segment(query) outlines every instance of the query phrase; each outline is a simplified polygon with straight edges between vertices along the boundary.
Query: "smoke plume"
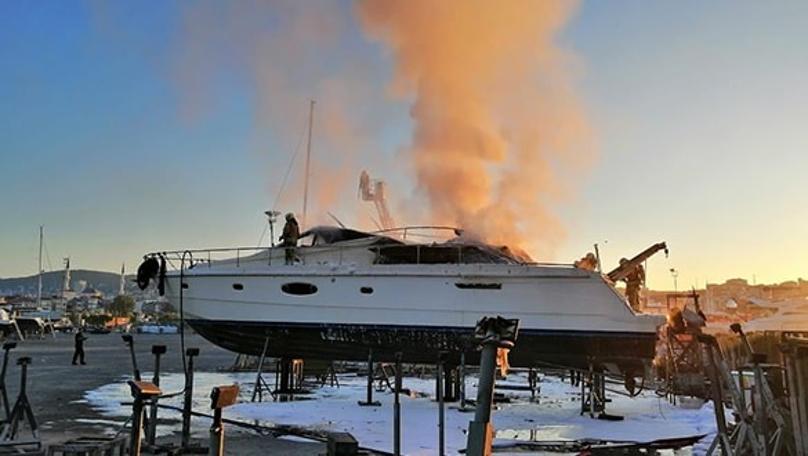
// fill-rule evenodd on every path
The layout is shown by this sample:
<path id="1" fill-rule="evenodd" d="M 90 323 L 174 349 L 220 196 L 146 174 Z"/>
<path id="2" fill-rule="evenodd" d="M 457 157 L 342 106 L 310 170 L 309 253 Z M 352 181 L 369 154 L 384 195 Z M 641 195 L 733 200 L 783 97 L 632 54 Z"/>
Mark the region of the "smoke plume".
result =
<path id="1" fill-rule="evenodd" d="M 496 2 L 487 0 L 453 1 L 410 0 L 403 2 L 365 0 L 357 4 L 356 12 L 367 34 L 385 45 L 395 61 L 395 77 L 391 87 L 394 96 L 412 99 L 411 116 L 414 122 L 412 142 L 406 154 L 414 166 L 418 187 L 433 222 L 460 225 L 491 242 L 526 249 L 534 254 L 547 255 L 563 236 L 563 230 L 552 206 L 566 200 L 578 171 L 588 162 L 593 149 L 590 128 L 574 93 L 570 68 L 575 61 L 554 42 L 575 8 L 574 2 L 549 0 Z"/>
<path id="2" fill-rule="evenodd" d="M 271 1 L 247 0 L 236 2 L 200 1 L 180 5 L 180 29 L 172 61 L 171 75 L 180 96 L 180 113 L 191 122 L 227 107 L 233 92 L 246 91 L 252 111 L 253 157 L 266 166 L 268 208 L 300 213 L 303 197 L 304 167 L 309 100 L 315 99 L 313 145 L 307 225 L 334 222 L 327 214 L 330 210 L 349 222 L 355 205 L 356 186 L 361 168 L 375 162 L 366 158 L 379 151 L 374 136 L 384 118 L 384 103 L 378 102 L 383 83 L 372 80 L 372 73 L 366 70 L 374 64 L 367 55 L 355 52 L 356 26 L 352 11 L 328 0 L 310 0 L 303 2 L 288 0 Z M 281 184 L 294 151 L 297 155 L 282 191 Z M 237 88 L 228 90 L 228 83 Z M 256 208 L 257 214 L 266 208 Z M 231 151 L 242 154 L 247 151 Z"/>

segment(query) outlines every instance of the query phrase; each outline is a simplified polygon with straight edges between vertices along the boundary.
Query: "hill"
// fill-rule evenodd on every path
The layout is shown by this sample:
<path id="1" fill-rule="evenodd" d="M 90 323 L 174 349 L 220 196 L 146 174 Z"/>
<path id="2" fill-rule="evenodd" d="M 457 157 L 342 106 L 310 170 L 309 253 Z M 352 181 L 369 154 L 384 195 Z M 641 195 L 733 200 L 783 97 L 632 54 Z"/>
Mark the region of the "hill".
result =
<path id="1" fill-rule="evenodd" d="M 90 286 L 106 294 L 114 294 L 118 292 L 120 278 L 119 274 L 101 271 L 85 270 L 79 269 L 71 271 L 71 287 L 76 291 L 83 291 L 78 289 L 80 280 L 86 282 Z M 0 279 L 0 295 L 29 294 L 35 294 L 37 290 L 37 275 L 24 277 Z M 43 295 L 58 293 L 61 289 L 64 276 L 63 270 L 43 273 Z M 127 289 L 131 286 L 131 278 L 127 277 Z"/>

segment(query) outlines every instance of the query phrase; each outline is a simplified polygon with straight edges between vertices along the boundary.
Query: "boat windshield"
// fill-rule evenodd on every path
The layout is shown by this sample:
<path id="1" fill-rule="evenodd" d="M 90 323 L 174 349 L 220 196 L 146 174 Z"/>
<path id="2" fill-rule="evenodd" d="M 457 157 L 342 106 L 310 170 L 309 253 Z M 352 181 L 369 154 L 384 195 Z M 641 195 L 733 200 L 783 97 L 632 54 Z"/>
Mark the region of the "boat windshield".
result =
<path id="1" fill-rule="evenodd" d="M 307 245 L 314 246 L 328 245 L 340 242 L 377 237 L 376 235 L 369 233 L 351 229 L 331 226 L 316 226 L 302 233 L 300 237 L 301 240 L 310 239 Z"/>

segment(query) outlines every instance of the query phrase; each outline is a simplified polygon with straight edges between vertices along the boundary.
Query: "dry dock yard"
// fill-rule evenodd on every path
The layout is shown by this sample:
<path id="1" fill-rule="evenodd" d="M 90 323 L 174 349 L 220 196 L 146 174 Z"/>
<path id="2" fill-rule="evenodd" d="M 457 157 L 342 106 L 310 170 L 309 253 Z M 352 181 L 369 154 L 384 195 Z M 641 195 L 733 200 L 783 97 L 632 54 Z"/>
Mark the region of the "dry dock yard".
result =
<path id="1" fill-rule="evenodd" d="M 568 371 L 533 372 L 521 369 L 497 380 L 492 417 L 494 431 L 493 452 L 504 454 L 706 454 L 714 440 L 721 439 L 712 401 L 679 396 L 673 401 L 659 389 L 640 384 L 632 398 L 621 386 L 607 381 L 602 388 L 608 398 L 601 413 L 582 412 L 580 383 L 574 385 Z M 394 366 L 376 364 L 370 406 L 359 404 L 367 401 L 366 367 L 360 364 L 343 366 L 325 376 L 324 385 L 303 369 L 303 380 L 294 396 L 262 394 L 262 401 L 252 399 L 257 370 L 233 372 L 234 354 L 209 344 L 197 335 L 186 335 L 186 347 L 198 347 L 201 353 L 193 359 L 193 412 L 190 431 L 190 447 L 210 447 L 211 390 L 217 386 L 238 384 L 239 392 L 234 405 L 222 409 L 225 420 L 224 454 L 243 455 L 276 454 L 303 455 L 328 454 L 327 438 L 341 432 L 350 434 L 366 454 L 394 454 Z M 130 433 L 133 411 L 131 388 L 127 382 L 134 377 L 130 351 L 120 334 L 90 335 L 87 344 L 87 365 L 71 365 L 72 334 L 26 340 L 10 351 L 6 382 L 10 405 L 14 405 L 19 392 L 20 370 L 15 360 L 29 356 L 27 391 L 44 450 L 86 437 L 117 437 L 124 444 Z M 477 370 L 470 368 L 464 384 L 467 405 L 446 396 L 443 406 L 443 442 L 440 438 L 441 403 L 436 400 L 436 369 L 432 366 L 402 366 L 400 454 L 428 455 L 461 453 L 466 447 L 479 381 Z M 152 346 L 166 346 L 166 353 L 161 356 L 159 386 L 162 391 L 154 446 L 149 445 L 150 436 L 144 435 L 141 454 L 177 454 L 181 443 L 184 378 L 179 335 L 133 334 L 136 357 L 143 381 L 153 380 L 154 358 Z M 726 436 L 735 447 L 738 412 L 732 409 L 734 397 L 724 392 L 724 413 L 729 430 Z M 795 444 L 792 430 L 782 434 L 791 439 L 789 446 L 767 454 L 806 454 Z M 267 360 L 262 378 L 271 389 L 275 385 L 274 363 Z M 16 441 L 33 441 L 29 422 L 22 420 Z M 783 404 L 798 409 L 805 406 L 804 396 Z M 751 445 L 733 454 L 754 454 Z M 801 418 L 794 414 L 788 426 L 798 426 Z M 757 416 L 749 414 L 750 430 Z M 754 371 L 746 376 L 754 383 Z M 591 391 L 583 387 L 587 401 Z"/>

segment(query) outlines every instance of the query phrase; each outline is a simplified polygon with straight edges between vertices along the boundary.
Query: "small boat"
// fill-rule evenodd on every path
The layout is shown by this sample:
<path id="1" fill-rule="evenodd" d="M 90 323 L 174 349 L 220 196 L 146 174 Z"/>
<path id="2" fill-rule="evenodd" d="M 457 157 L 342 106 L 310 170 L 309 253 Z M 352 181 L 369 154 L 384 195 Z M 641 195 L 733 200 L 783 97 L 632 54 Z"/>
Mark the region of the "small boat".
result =
<path id="1" fill-rule="evenodd" d="M 452 229 L 453 238 L 444 241 L 413 242 L 424 229 L 446 231 L 445 227 L 414 227 L 372 233 L 323 225 L 303 233 L 294 264 L 285 264 L 283 248 L 246 248 L 164 252 L 147 255 L 139 280 L 141 286 L 158 276 L 167 297 L 189 325 L 212 343 L 241 354 L 260 355 L 266 346 L 267 355 L 280 357 L 351 360 L 367 359 L 369 348 L 377 360 L 390 360 L 400 351 L 407 362 L 434 363 L 440 352 L 447 352 L 450 362 L 456 362 L 461 352 L 471 364 L 479 359 L 473 339 L 474 324 L 483 317 L 499 315 L 520 320 L 518 339 L 508 358 L 512 366 L 534 367 L 542 364 L 581 368 L 594 364 L 612 371 L 641 373 L 654 356 L 657 328 L 664 322 L 661 317 L 634 313 L 606 275 L 569 264 L 534 263 L 508 249 L 465 238 L 460 230 Z M 230 255 L 228 259 L 214 260 L 213 256 Z"/>

